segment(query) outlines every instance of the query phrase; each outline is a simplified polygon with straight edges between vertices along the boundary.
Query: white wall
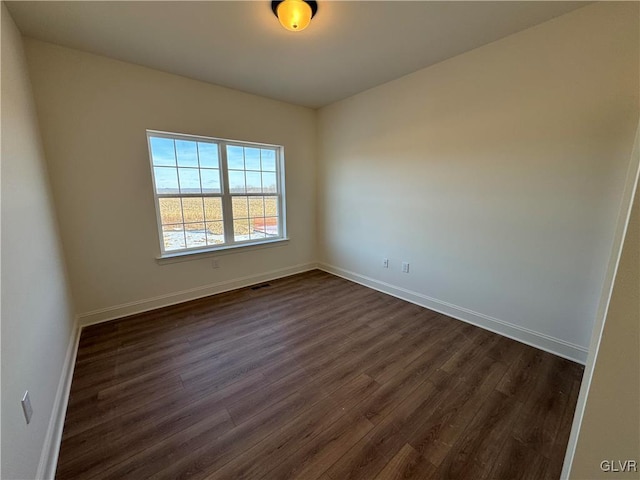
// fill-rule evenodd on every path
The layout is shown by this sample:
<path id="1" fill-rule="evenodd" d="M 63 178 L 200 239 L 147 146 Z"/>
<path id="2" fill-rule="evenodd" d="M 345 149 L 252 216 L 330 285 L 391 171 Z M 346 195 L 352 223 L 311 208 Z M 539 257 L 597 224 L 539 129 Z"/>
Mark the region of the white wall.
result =
<path id="1" fill-rule="evenodd" d="M 594 4 L 319 110 L 318 217 L 320 259 L 329 270 L 584 362 L 601 292 L 638 116 L 638 3 Z M 411 262 L 410 274 L 400 273 L 401 261 Z M 391 260 L 390 270 L 380 268 L 383 256 Z"/>
<path id="2" fill-rule="evenodd" d="M 26 49 L 51 177 L 77 312 L 88 322 L 187 299 L 239 285 L 247 277 L 253 282 L 271 272 L 276 275 L 293 272 L 315 261 L 315 115 L 314 111 L 134 65 L 33 40 L 26 40 Z M 161 265 L 155 261 L 160 252 L 145 130 L 150 129 L 285 145 L 285 153 L 289 244 L 276 247 L 228 254 L 219 257 L 220 268 L 213 270 L 211 257 Z"/>
<path id="3" fill-rule="evenodd" d="M 600 467 L 601 460 L 634 460 L 639 463 L 640 441 L 640 360 L 640 196 L 636 190 L 634 203 L 626 233 L 602 336 L 598 339 L 596 360 L 580 427 L 570 477 L 575 479 L 638 478 L 638 472 L 615 473 L 603 471 Z"/>
<path id="4" fill-rule="evenodd" d="M 1 9 L 2 60 L 1 87 L 2 108 L 1 121 L 1 214 L 2 218 L 1 259 L 1 309 L 2 427 L 2 458 L 1 477 L 6 480 L 35 478 L 52 415 L 66 354 L 71 340 L 73 324 L 64 266 L 48 184 L 47 175 L 21 36 L 3 3 Z M 29 390 L 34 411 L 31 424 L 25 425 L 20 402 L 25 390 Z"/>
<path id="5" fill-rule="evenodd" d="M 600 464 L 602 460 L 639 460 L 633 457 L 640 451 L 640 370 L 640 305 L 637 298 L 640 288 L 640 241 L 639 229 L 640 215 L 640 196 L 636 193 L 640 167 L 640 126 L 639 122 L 626 180 L 605 282 L 592 335 L 588 357 L 585 368 L 564 463 L 562 478 L 633 478 L 637 472 L 618 473 L 602 471 Z"/>

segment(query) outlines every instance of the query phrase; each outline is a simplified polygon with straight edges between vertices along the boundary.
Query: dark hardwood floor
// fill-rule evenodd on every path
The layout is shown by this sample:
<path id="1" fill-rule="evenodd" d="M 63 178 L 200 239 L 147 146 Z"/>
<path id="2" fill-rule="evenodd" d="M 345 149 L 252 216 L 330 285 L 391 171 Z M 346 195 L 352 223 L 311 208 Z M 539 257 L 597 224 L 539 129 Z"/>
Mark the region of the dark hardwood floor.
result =
<path id="1" fill-rule="evenodd" d="M 328 480 L 363 479 L 559 479 L 583 367 L 550 354 L 319 271 L 314 271 L 274 281 L 259 289 L 247 288 L 87 328 L 82 331 L 56 476 L 60 479 L 315 479 Z"/>

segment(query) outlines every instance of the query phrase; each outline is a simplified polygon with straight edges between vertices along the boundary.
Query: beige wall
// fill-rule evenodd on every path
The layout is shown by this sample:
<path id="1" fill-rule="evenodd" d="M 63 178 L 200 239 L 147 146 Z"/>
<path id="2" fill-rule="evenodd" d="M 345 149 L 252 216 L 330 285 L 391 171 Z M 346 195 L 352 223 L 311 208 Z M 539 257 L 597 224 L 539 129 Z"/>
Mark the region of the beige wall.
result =
<path id="1" fill-rule="evenodd" d="M 314 111 L 134 65 L 33 40 L 26 40 L 26 49 L 51 177 L 77 312 L 92 320 L 120 315 L 213 292 L 237 284 L 228 282 L 269 272 L 282 272 L 315 261 L 315 115 Z M 227 254 L 219 258 L 220 269 L 213 269 L 210 257 L 162 265 L 155 261 L 160 252 L 145 129 L 150 129 L 285 145 L 287 208 L 290 243 L 277 247 Z"/>
<path id="2" fill-rule="evenodd" d="M 73 316 L 68 293 L 63 259 L 59 243 L 44 159 L 21 36 L 3 3 L 1 23 L 1 103 L 1 216 L 2 220 L 1 257 L 1 376 L 2 454 L 1 478 L 9 480 L 35 478 L 47 434 L 64 363 L 72 335 Z M 34 413 L 31 424 L 25 424 L 20 402 L 25 390 L 29 390 Z"/>
<path id="3" fill-rule="evenodd" d="M 640 378 L 640 195 L 636 192 L 635 198 L 619 264 L 590 387 L 571 471 L 570 479 L 640 478 Z M 604 459 L 617 461 L 636 460 L 639 471 L 623 473 L 602 472 L 600 464 Z"/>
<path id="4" fill-rule="evenodd" d="M 321 109 L 319 115 L 319 186 L 318 215 L 320 260 L 340 274 L 584 362 L 603 284 L 638 116 L 638 3 L 592 4 L 553 20 Z M 401 261 L 410 262 L 410 274 L 400 273 Z M 381 259 L 390 258 L 391 269 L 382 269 Z"/>

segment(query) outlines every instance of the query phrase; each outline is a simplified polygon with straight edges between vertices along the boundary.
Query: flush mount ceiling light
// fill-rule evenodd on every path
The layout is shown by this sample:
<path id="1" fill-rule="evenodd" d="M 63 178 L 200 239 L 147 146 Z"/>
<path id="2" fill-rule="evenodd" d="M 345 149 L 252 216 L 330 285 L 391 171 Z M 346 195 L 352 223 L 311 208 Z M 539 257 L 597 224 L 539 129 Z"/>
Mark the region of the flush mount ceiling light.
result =
<path id="1" fill-rule="evenodd" d="M 284 28 L 291 31 L 301 31 L 306 28 L 317 11 L 317 1 L 295 0 L 281 0 L 271 2 L 273 12 L 277 17 Z"/>

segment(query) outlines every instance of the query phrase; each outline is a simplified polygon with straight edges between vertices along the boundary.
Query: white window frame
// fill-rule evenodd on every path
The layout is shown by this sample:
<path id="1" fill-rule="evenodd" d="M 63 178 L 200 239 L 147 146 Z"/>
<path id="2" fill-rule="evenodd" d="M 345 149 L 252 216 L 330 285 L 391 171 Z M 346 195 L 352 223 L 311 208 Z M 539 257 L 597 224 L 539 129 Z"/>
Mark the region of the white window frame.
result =
<path id="1" fill-rule="evenodd" d="M 159 242 L 161 254 L 159 258 L 169 258 L 200 253 L 215 252 L 244 247 L 287 241 L 286 216 L 285 176 L 284 159 L 284 146 L 278 145 L 250 142 L 153 130 L 146 130 L 148 151 L 151 172 Z M 181 193 L 171 194 L 158 194 L 157 190 L 151 145 L 151 137 L 156 137 L 216 144 L 218 148 L 218 157 L 221 180 L 221 193 L 215 193 L 185 194 Z M 169 250 L 165 248 L 159 199 L 164 198 L 189 198 L 221 198 L 224 233 L 224 244 L 200 246 Z M 275 151 L 276 181 L 277 193 L 230 193 L 227 163 L 227 146 L 234 146 L 270 149 Z M 277 197 L 278 225 L 278 235 L 263 239 L 253 239 L 238 241 L 234 241 L 232 200 L 232 196 L 245 197 Z"/>

